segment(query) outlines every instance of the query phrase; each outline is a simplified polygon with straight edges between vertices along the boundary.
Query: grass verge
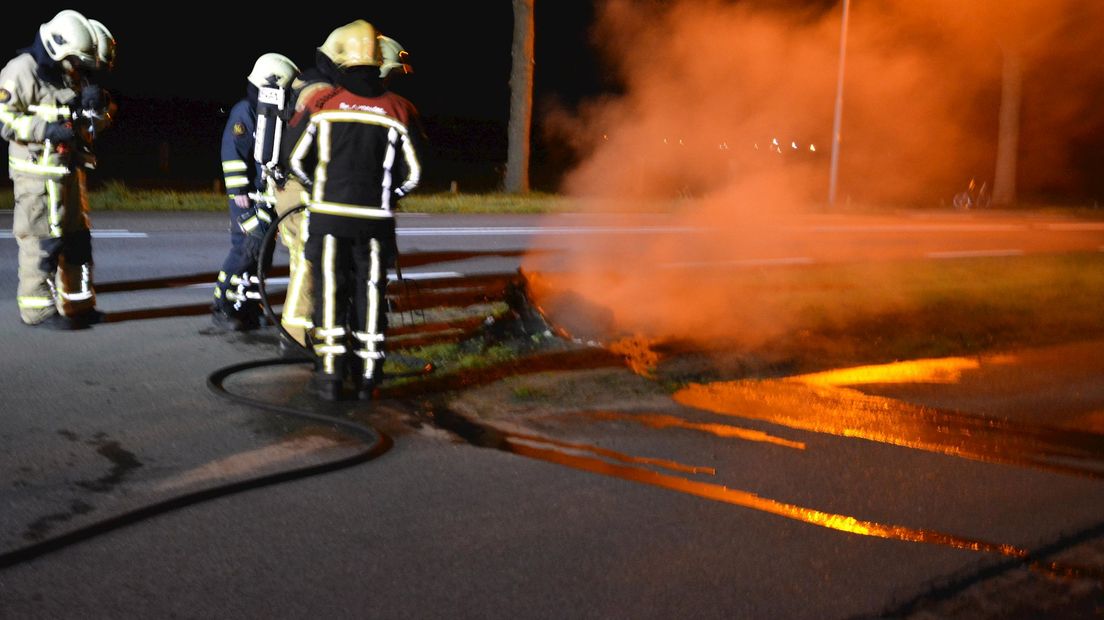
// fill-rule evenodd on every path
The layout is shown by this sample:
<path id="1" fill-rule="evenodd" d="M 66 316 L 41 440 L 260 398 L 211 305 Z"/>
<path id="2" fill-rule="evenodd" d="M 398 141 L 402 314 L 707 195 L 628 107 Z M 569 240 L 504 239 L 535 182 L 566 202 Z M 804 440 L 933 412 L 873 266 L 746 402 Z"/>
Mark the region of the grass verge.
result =
<path id="1" fill-rule="evenodd" d="M 554 194 L 536 192 L 520 195 L 502 193 L 466 194 L 444 192 L 433 194 L 414 194 L 402 200 L 401 211 L 414 213 L 499 214 L 535 214 L 570 210 L 572 201 Z M 180 191 L 131 188 L 119 181 L 109 181 L 102 188 L 89 193 L 89 201 L 92 211 L 156 212 L 226 212 L 228 199 L 223 193 L 211 191 Z M 0 209 L 11 209 L 14 203 L 11 190 L 0 193 Z"/>
<path id="2" fill-rule="evenodd" d="M 725 288 L 733 299 L 728 320 L 735 326 L 761 325 L 765 315 L 777 322 L 759 335 L 742 334 L 730 340 L 658 340 L 649 334 L 573 333 L 582 340 L 598 339 L 665 385 L 676 388 L 684 382 L 753 376 L 775 376 L 890 361 L 970 355 L 1104 338 L 1104 313 L 1099 310 L 1104 294 L 1104 253 L 1072 253 L 1067 254 L 929 261 L 906 261 L 883 264 L 837 264 L 730 272 L 706 285 Z M 485 333 L 470 341 L 429 346 L 405 351 L 408 356 L 434 362 L 441 373 L 497 365 L 531 353 L 572 346 L 570 342 L 546 335 L 506 332 L 495 336 Z"/>
<path id="3" fill-rule="evenodd" d="M 872 264 L 831 265 L 744 275 L 727 283 L 753 303 L 765 304 L 789 323 L 769 338 L 749 343 L 715 343 L 713 359 L 731 372 L 781 374 L 899 360 L 967 355 L 1104 338 L 1104 316 L 1099 303 L 1104 297 L 1104 253 L 1073 253 L 1069 254 Z"/>

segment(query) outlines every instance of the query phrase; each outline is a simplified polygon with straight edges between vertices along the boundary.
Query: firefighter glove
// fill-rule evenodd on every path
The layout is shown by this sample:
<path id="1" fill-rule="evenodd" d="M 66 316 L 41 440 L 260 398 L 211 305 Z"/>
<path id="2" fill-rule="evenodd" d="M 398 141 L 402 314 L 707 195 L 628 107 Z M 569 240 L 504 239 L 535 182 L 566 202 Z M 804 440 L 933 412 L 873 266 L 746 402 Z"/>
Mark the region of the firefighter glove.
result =
<path id="1" fill-rule="evenodd" d="M 259 259 L 263 240 L 273 220 L 272 215 L 266 207 L 258 204 L 241 216 L 239 224 L 244 234 L 244 247 L 248 255 Z"/>
<path id="2" fill-rule="evenodd" d="M 75 134 L 71 124 L 67 122 L 51 122 L 46 125 L 45 132 L 45 140 L 58 144 L 70 142 L 74 139 Z"/>
<path id="3" fill-rule="evenodd" d="M 105 94 L 101 87 L 94 85 L 86 85 L 81 91 L 81 108 L 87 110 L 102 110 L 105 106 Z"/>

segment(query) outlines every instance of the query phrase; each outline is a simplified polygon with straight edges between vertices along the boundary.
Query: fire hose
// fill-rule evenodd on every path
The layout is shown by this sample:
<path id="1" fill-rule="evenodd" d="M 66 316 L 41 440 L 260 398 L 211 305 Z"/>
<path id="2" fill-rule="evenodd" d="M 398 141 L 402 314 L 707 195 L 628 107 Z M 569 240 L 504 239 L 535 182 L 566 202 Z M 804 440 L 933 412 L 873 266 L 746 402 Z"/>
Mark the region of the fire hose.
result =
<path id="1" fill-rule="evenodd" d="M 172 497 L 98 521 L 60 535 L 44 539 L 0 554 L 0 570 L 30 561 L 44 555 L 159 515 L 214 499 L 228 496 L 250 490 L 339 470 L 366 462 L 386 452 L 391 444 L 390 439 L 370 426 L 330 415 L 325 415 L 247 397 L 228 391 L 224 386 L 225 380 L 232 375 L 249 370 L 280 365 L 313 362 L 311 357 L 264 359 L 240 363 L 220 368 L 207 377 L 207 387 L 219 397 L 270 412 L 336 427 L 364 443 L 364 448 L 352 455 L 339 459 L 232 482 Z M 262 304 L 269 319 L 280 328 L 284 335 L 295 342 L 275 317 L 267 298 L 262 260 L 258 275 Z M 261 257 L 274 241 L 278 225 L 287 216 L 306 208 L 301 206 L 287 212 L 275 220 L 266 233 L 261 245 Z"/>
<path id="2" fill-rule="evenodd" d="M 290 334 L 275 314 L 268 299 L 265 274 L 268 268 L 265 257 L 270 256 L 269 249 L 275 241 L 275 236 L 280 224 L 287 218 L 306 209 L 307 205 L 299 205 L 276 217 L 268 226 L 258 251 L 257 282 L 260 300 L 267 320 L 278 328 L 286 342 L 293 343 L 306 355 L 302 358 L 286 358 L 287 363 L 293 363 L 314 360 L 313 350 L 301 343 Z M 403 372 L 387 374 L 392 378 L 404 378 L 422 376 L 435 372 L 436 366 L 431 362 L 423 360 L 414 360 L 419 369 Z M 395 264 L 396 278 L 401 282 L 405 281 L 398 256 L 397 243 L 395 249 L 396 257 Z M 250 198 L 257 202 L 264 202 L 272 204 L 272 200 L 261 194 L 250 193 Z M 412 359 L 405 356 L 396 356 L 401 358 Z"/>

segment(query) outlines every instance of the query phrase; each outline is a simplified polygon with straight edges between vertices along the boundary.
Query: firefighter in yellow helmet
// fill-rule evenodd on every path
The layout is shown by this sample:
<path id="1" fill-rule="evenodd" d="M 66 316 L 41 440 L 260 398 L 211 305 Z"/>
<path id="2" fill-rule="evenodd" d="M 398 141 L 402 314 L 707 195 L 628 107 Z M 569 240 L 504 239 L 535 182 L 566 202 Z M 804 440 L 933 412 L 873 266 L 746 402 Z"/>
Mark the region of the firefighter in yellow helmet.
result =
<path id="1" fill-rule="evenodd" d="M 21 320 L 28 325 L 67 330 L 83 328 L 100 321 L 103 315 L 95 309 L 91 239 L 84 171 L 96 165 L 89 144 L 91 135 L 105 125 L 93 112 L 103 107 L 102 90 L 89 86 L 83 78 L 97 66 L 97 36 L 90 22 L 77 11 L 63 10 L 41 26 L 33 42 L 0 70 L 0 134 L 9 144 L 9 169 L 15 197 L 13 231 L 19 246 L 19 279 L 17 299 Z"/>
<path id="2" fill-rule="evenodd" d="M 310 262 L 303 257 L 309 214 L 301 212 L 283 218 L 280 228 L 280 237 L 289 250 L 289 284 L 281 315 L 281 326 L 296 342 L 298 346 L 281 339 L 279 348 L 282 355 L 289 356 L 296 355 L 298 347 L 309 347 L 307 332 L 314 326 L 311 317 L 313 309 L 311 271 Z M 290 156 L 290 148 L 301 135 L 310 119 L 303 112 L 307 102 L 317 91 L 334 85 L 340 70 L 337 62 L 349 63 L 347 46 L 339 45 L 342 30 L 350 28 L 351 24 L 335 30 L 317 51 L 315 67 L 307 69 L 293 82 L 291 98 L 293 116 L 289 124 L 280 166 L 286 170 Z M 396 76 L 413 73 L 413 68 L 409 63 L 409 55 L 402 45 L 392 38 L 377 34 L 381 58 L 380 74 L 385 86 Z M 304 186 L 294 175 L 290 175 L 276 193 L 278 215 L 283 215 L 295 207 L 307 204 L 309 195 Z"/>
<path id="3" fill-rule="evenodd" d="M 384 88 L 380 72 L 383 61 L 375 27 L 359 19 L 332 32 L 321 49 L 337 68 L 334 86 L 317 90 L 303 105 L 304 127 L 292 150 L 289 163 L 294 174 L 310 186 L 308 235 L 304 250 L 314 287 L 311 338 L 318 363 L 310 390 L 328 401 L 342 399 L 344 379 L 350 377 L 358 398 L 367 399 L 382 379 L 385 350 L 387 272 L 397 257 L 394 212 L 398 200 L 416 187 L 421 177 L 421 163 L 412 128 L 418 126 L 418 114 L 412 103 Z"/>

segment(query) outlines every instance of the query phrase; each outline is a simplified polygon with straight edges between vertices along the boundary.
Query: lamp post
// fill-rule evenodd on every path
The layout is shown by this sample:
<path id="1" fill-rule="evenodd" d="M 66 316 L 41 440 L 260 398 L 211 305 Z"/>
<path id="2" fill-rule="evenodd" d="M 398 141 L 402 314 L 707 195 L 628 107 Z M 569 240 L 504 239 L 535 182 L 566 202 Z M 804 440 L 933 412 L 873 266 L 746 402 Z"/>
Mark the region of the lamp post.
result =
<path id="1" fill-rule="evenodd" d="M 850 6 L 850 0 L 843 0 L 837 85 L 832 136 L 832 146 L 830 164 L 829 192 L 828 201 L 829 206 L 834 206 L 836 201 L 839 154 L 841 138 L 841 126 L 847 38 Z"/>

